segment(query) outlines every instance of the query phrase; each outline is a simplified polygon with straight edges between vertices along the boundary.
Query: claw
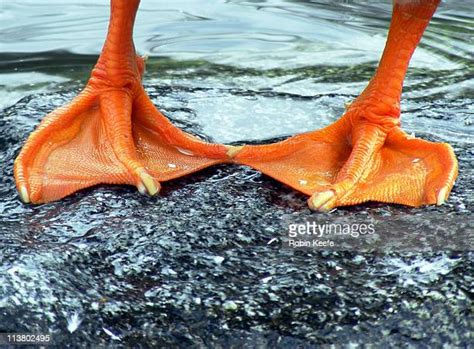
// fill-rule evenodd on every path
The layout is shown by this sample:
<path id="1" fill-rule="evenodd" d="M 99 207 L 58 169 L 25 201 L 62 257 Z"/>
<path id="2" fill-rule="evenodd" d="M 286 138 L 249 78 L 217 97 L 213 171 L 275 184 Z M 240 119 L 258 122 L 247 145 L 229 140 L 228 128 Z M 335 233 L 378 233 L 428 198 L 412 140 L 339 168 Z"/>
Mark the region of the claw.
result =
<path id="1" fill-rule="evenodd" d="M 144 169 L 139 172 L 139 176 L 142 182 L 137 186 L 140 193 L 145 193 L 145 189 L 151 197 L 158 193 L 160 189 L 160 185 L 159 184 L 157 185 L 154 180 L 152 176 L 148 174 Z"/>
<path id="2" fill-rule="evenodd" d="M 445 200 L 447 199 L 448 189 L 447 187 L 444 187 L 439 190 L 437 198 L 437 204 L 438 206 L 444 204 Z"/>
<path id="3" fill-rule="evenodd" d="M 19 189 L 19 194 L 20 198 L 23 203 L 30 203 L 30 198 L 27 189 L 24 185 L 21 185 Z"/>
<path id="4" fill-rule="evenodd" d="M 245 146 L 226 146 L 228 150 L 227 152 L 227 156 L 230 158 L 234 158 L 242 149 Z"/>
<path id="5" fill-rule="evenodd" d="M 328 213 L 332 210 L 334 209 L 334 202 L 333 200 L 329 200 L 328 202 L 321 206 L 318 210 L 320 212 Z"/>
<path id="6" fill-rule="evenodd" d="M 330 211 L 329 210 L 333 207 L 329 207 L 328 203 L 335 197 L 335 193 L 331 190 L 327 191 L 326 191 L 314 194 L 308 201 L 308 206 L 313 210 L 324 212 Z"/>
<path id="7" fill-rule="evenodd" d="M 140 194 L 145 195 L 147 194 L 147 191 L 145 187 L 142 183 L 138 183 L 137 186 L 137 188 Z"/>

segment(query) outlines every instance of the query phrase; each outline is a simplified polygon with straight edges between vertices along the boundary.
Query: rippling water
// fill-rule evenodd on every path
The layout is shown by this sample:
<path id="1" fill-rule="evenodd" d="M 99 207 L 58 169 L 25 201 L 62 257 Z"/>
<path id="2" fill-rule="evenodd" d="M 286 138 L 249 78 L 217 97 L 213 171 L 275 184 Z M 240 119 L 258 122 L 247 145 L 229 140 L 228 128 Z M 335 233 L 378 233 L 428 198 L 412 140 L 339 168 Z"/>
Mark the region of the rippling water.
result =
<path id="1" fill-rule="evenodd" d="M 309 130 L 325 125 L 340 115 L 344 100 L 350 100 L 360 92 L 371 75 L 382 52 L 391 10 L 391 3 L 351 2 L 267 1 L 207 1 L 205 7 L 200 0 L 172 2 L 142 1 L 135 31 L 136 50 L 153 57 L 144 83 L 161 86 L 206 88 L 200 92 L 176 98 L 176 94 L 156 102 L 165 108 L 187 107 L 194 110 L 196 119 L 209 135 L 222 142 L 268 138 Z M 108 5 L 106 1 L 54 1 L 46 3 L 39 1 L 10 1 L 2 5 L 0 41 L 2 54 L 0 76 L 3 87 L 0 97 L 0 106 L 9 106 L 25 95 L 34 92 L 73 88 L 82 85 L 102 46 L 108 19 Z M 463 137 L 472 130 L 464 126 L 471 123 L 472 104 L 467 101 L 473 94 L 474 17 L 468 1 L 450 1 L 443 4 L 436 14 L 412 60 L 404 95 L 405 124 L 415 131 L 441 132 L 449 139 Z M 457 115 L 451 110 L 454 102 L 457 106 Z M 250 92 L 236 95 L 235 90 Z M 317 97 L 320 102 L 303 97 Z M 221 127 L 214 126 L 219 119 Z"/>
<path id="2" fill-rule="evenodd" d="M 0 166 L 3 178 L 0 193 L 0 332 L 54 330 L 60 343 L 68 343 L 68 328 L 75 313 L 82 321 L 75 335 L 85 343 L 112 343 L 110 332 L 121 336 L 127 343 L 235 345 L 285 343 L 289 345 L 361 342 L 370 339 L 379 344 L 400 343 L 411 337 L 415 344 L 420 332 L 435 346 L 444 338 L 463 347 L 469 328 L 464 321 L 470 303 L 465 295 L 472 282 L 472 253 L 382 256 L 333 254 L 301 254 L 277 249 L 268 244 L 279 230 L 282 214 L 303 218 L 313 215 L 305 209 L 305 198 L 254 171 L 240 167 L 221 167 L 166 184 L 159 198 L 140 197 L 133 188 L 101 187 L 81 192 L 58 203 L 34 207 L 19 203 L 12 178 L 12 162 L 25 138 L 45 114 L 68 100 L 82 88 L 101 48 L 108 23 L 108 0 L 7 1 L 0 3 Z M 151 55 L 143 83 L 156 105 L 179 126 L 219 142 L 261 142 L 325 126 L 340 117 L 345 105 L 359 94 L 374 71 L 382 51 L 391 14 L 390 1 L 236 1 L 196 0 L 165 1 L 142 0 L 135 28 L 135 42 L 139 53 Z M 447 206 L 418 209 L 378 204 L 340 209 L 330 217 L 364 217 L 380 222 L 391 221 L 396 231 L 398 221 L 428 232 L 439 228 L 472 229 L 473 196 L 474 18 L 471 1 L 443 1 L 412 60 L 404 88 L 402 126 L 430 140 L 451 142 L 460 160 L 460 177 Z M 235 313 L 223 309 L 233 301 L 238 308 Z M 365 339 L 355 326 L 364 328 Z M 438 323 L 449 324 L 439 330 Z"/>

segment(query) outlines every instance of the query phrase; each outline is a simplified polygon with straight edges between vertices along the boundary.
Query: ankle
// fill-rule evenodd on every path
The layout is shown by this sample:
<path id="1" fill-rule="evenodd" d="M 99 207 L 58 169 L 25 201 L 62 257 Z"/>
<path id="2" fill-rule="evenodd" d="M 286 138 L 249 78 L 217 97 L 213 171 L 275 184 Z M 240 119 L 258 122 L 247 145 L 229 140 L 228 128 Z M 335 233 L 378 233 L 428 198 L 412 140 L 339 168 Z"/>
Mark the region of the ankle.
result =
<path id="1" fill-rule="evenodd" d="M 127 89 L 134 92 L 141 84 L 141 76 L 140 67 L 135 63 L 129 67 L 117 68 L 109 66 L 105 60 L 99 59 L 92 71 L 91 76 L 87 85 L 99 90 L 106 89 Z"/>
<path id="2" fill-rule="evenodd" d="M 400 125 L 400 104 L 398 98 L 391 97 L 378 90 L 374 90 L 366 89 L 355 101 L 351 103 L 347 110 L 346 115 L 350 118 L 352 125 L 355 125 L 367 122 L 378 126 L 388 133 L 392 128 Z"/>

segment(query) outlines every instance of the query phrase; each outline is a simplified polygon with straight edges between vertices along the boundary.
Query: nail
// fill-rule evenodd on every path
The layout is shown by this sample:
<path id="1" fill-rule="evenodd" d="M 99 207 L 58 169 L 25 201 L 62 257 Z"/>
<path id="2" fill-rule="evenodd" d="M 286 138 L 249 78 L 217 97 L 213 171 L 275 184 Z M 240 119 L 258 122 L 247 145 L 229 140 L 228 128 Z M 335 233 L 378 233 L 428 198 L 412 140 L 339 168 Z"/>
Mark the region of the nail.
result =
<path id="1" fill-rule="evenodd" d="M 325 206 L 324 205 L 328 203 L 335 195 L 335 193 L 331 190 L 327 191 L 326 191 L 315 194 L 311 197 L 308 203 L 309 203 L 309 207 L 314 210 L 322 211 L 324 212 L 330 209 L 329 207 Z"/>
<path id="2" fill-rule="evenodd" d="M 437 205 L 441 205 L 444 204 L 444 203 L 447 198 L 448 189 L 447 187 L 443 187 L 443 188 L 439 190 L 437 198 Z"/>
<path id="3" fill-rule="evenodd" d="M 143 185 L 148 193 L 148 194 L 152 196 L 158 193 L 160 189 L 160 185 L 159 184 L 157 185 L 154 180 L 152 176 L 148 174 L 144 169 L 139 172 L 139 176 L 141 180 Z M 138 189 L 140 192 L 144 192 L 143 188 L 140 188 L 140 185 L 137 185 Z"/>
<path id="4" fill-rule="evenodd" d="M 30 199 L 26 186 L 22 185 L 19 188 L 19 194 L 20 198 L 23 203 L 30 203 Z"/>

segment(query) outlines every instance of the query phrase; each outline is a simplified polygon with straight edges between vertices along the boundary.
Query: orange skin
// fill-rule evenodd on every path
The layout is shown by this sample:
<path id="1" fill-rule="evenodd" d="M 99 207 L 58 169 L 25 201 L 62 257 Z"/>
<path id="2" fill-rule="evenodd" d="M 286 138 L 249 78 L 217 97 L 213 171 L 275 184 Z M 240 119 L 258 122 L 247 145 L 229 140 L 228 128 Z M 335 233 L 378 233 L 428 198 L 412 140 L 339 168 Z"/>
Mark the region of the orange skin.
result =
<path id="1" fill-rule="evenodd" d="M 101 183 L 136 185 L 140 192 L 154 195 L 159 191 L 160 182 L 179 177 L 218 163 L 234 163 L 248 165 L 310 196 L 308 203 L 313 210 L 328 211 L 338 206 L 351 205 L 369 201 L 377 201 L 415 206 L 430 204 L 441 204 L 447 199 L 457 176 L 457 160 L 449 144 L 428 142 L 408 135 L 400 129 L 400 100 L 404 78 L 411 57 L 440 0 L 409 1 L 395 0 L 387 43 L 378 69 L 366 88 L 356 100 L 352 102 L 340 119 L 324 129 L 294 136 L 280 143 L 252 146 L 234 147 L 203 142 L 177 128 L 155 108 L 142 87 L 141 80 L 144 70 L 144 60 L 136 55 L 132 37 L 135 16 L 140 0 L 112 0 L 111 18 L 106 42 L 86 88 L 68 105 L 50 113 L 29 137 L 15 162 L 15 180 L 23 202 L 42 203 L 60 199 L 80 189 Z"/>

